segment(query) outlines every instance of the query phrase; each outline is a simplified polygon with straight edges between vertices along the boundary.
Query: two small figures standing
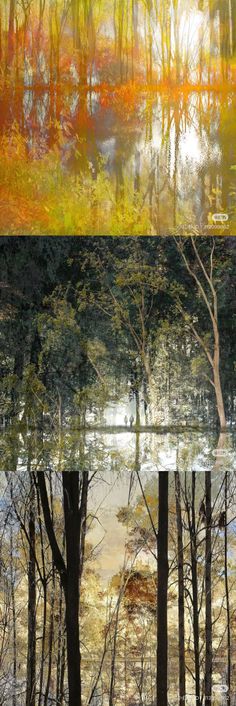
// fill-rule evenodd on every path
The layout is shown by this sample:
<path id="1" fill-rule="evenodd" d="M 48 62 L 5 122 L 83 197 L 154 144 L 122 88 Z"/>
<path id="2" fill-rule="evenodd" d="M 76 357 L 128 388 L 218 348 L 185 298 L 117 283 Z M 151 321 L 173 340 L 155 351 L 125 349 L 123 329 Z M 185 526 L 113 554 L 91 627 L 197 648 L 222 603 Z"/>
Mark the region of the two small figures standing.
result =
<path id="1" fill-rule="evenodd" d="M 129 424 L 131 428 L 132 428 L 134 421 L 134 417 L 132 414 L 129 418 L 129 421 L 127 416 L 126 414 L 124 418 L 125 426 L 129 425 L 128 424 L 128 420 L 129 422 Z"/>

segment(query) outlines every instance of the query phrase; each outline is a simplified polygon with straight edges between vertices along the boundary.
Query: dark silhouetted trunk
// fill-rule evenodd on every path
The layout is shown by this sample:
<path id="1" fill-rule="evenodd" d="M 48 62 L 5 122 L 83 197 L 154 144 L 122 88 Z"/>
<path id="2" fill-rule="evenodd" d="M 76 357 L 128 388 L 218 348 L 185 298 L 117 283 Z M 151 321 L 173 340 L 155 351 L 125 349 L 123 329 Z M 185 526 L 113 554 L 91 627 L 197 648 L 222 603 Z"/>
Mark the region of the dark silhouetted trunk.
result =
<path id="1" fill-rule="evenodd" d="M 182 518 L 181 509 L 181 488 L 179 471 L 175 471 L 175 487 L 176 509 L 177 534 L 178 562 L 178 617 L 179 639 L 179 705 L 184 706 L 185 700 L 186 685 L 185 682 L 185 637 L 184 614 L 184 563 L 183 540 Z"/>
<path id="2" fill-rule="evenodd" d="M 206 607 L 205 624 L 205 638 L 206 642 L 205 651 L 205 706 L 210 706 L 212 698 L 212 595 L 211 576 L 212 556 L 211 533 L 211 472 L 206 470 L 205 477 L 205 492 L 206 514 L 206 535 L 205 558 L 205 603 Z"/>
<path id="3" fill-rule="evenodd" d="M 29 553 L 28 576 L 28 637 L 27 660 L 27 678 L 26 701 L 26 706 L 35 706 L 36 674 L 36 573 L 35 550 L 35 492 L 33 480 L 30 470 L 30 459 L 28 465 L 30 481 L 30 497 L 29 520 L 29 526 L 28 530 L 29 540 Z"/>
<path id="4" fill-rule="evenodd" d="M 198 585 L 197 562 L 197 552 L 196 529 L 195 510 L 196 478 L 196 472 L 192 471 L 191 477 L 192 481 L 191 498 L 191 506 L 188 500 L 188 492 L 186 482 L 186 474 L 185 477 L 185 500 L 188 519 L 188 523 L 190 535 L 190 547 L 191 567 L 192 589 L 192 601 L 193 623 L 194 660 L 195 676 L 195 692 L 196 706 L 199 706 L 200 700 L 200 661 L 199 638 L 199 621 L 198 598 Z"/>
<path id="5" fill-rule="evenodd" d="M 62 477 L 63 485 L 63 497 L 64 517 L 66 560 L 65 564 L 54 530 L 52 514 L 50 510 L 44 472 L 38 472 L 37 477 L 46 528 L 55 565 L 60 575 L 65 597 L 65 618 L 67 645 L 67 665 L 69 696 L 69 706 L 81 706 L 81 666 L 80 643 L 79 614 L 79 585 L 82 573 L 85 541 L 88 483 L 88 472 L 81 473 L 76 472 L 64 472 Z M 63 668 L 63 680 L 64 678 L 64 666 Z"/>
<path id="6" fill-rule="evenodd" d="M 231 636 L 230 613 L 230 599 L 229 594 L 228 571 L 228 528 L 227 524 L 228 510 L 228 473 L 226 470 L 225 477 L 225 516 L 224 539 L 224 563 L 225 585 L 226 604 L 227 626 L 227 678 L 226 682 L 228 687 L 227 700 L 227 706 L 230 706 L 231 700 Z"/>
<path id="7" fill-rule="evenodd" d="M 168 638 L 167 615 L 168 574 L 168 479 L 168 471 L 159 472 L 158 514 L 158 533 L 157 548 L 158 552 L 157 573 L 157 706 L 167 706 L 168 702 L 167 691 L 168 691 L 167 674 Z"/>
<path id="8" fill-rule="evenodd" d="M 63 657 L 65 640 L 64 631 L 64 625 L 63 602 L 63 595 L 62 586 L 60 586 L 59 609 L 58 633 L 58 637 L 57 644 L 58 645 L 57 652 L 57 659 L 56 682 L 56 704 L 62 704 L 62 699 L 61 680 L 63 668 Z"/>
<path id="9" fill-rule="evenodd" d="M 195 512 L 195 489 L 196 477 L 195 472 L 192 472 L 192 496 L 191 519 L 191 556 L 192 578 L 193 609 L 193 618 L 194 640 L 194 650 L 195 672 L 195 683 L 196 705 L 199 704 L 200 698 L 200 663 L 199 640 L 199 624 L 198 601 L 198 587 L 197 564 L 197 546 L 196 535 Z"/>
<path id="10" fill-rule="evenodd" d="M 10 566 L 11 588 L 11 597 L 12 615 L 13 637 L 13 685 L 12 702 L 12 706 L 17 706 L 16 697 L 17 675 L 17 645 L 16 622 L 16 615 L 15 592 L 14 565 L 13 564 L 13 531 L 11 525 L 10 530 Z M 12 497 L 12 483 L 11 485 L 11 499 Z"/>
<path id="11" fill-rule="evenodd" d="M 63 486 L 64 508 L 67 570 L 66 603 L 66 614 L 65 618 L 66 624 L 68 681 L 69 691 L 69 706 L 80 706 L 81 702 L 81 662 L 80 645 L 79 622 L 79 585 L 80 563 L 80 524 L 79 501 L 79 476 L 78 472 L 63 473 Z"/>
<path id="12" fill-rule="evenodd" d="M 52 586 L 50 606 L 50 621 L 49 625 L 48 646 L 48 668 L 46 685 L 44 699 L 44 706 L 47 706 L 48 702 L 50 686 L 51 685 L 52 667 L 53 642 L 54 632 L 54 615 L 55 593 L 55 570 L 53 566 Z"/>

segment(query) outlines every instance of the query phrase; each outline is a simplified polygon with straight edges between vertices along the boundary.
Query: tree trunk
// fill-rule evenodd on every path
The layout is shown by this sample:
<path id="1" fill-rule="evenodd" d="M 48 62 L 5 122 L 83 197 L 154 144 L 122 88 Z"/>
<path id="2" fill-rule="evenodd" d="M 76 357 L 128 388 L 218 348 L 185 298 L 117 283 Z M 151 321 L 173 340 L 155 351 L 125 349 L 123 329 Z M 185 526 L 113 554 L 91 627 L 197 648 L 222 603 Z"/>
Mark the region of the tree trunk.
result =
<path id="1" fill-rule="evenodd" d="M 81 706 L 81 662 L 80 645 L 79 622 L 79 586 L 80 564 L 80 524 L 79 501 L 79 472 L 68 472 L 63 474 L 63 497 L 65 525 L 66 554 L 67 572 L 67 582 L 65 598 L 66 606 L 65 617 L 67 641 L 67 662 L 68 676 L 69 698 L 69 706 Z"/>
<path id="2" fill-rule="evenodd" d="M 228 79 L 230 48 L 230 25 L 229 8 L 229 4 L 228 0 L 221 0 L 219 4 L 219 10 L 220 32 L 220 49 L 222 72 L 222 77 L 224 81 Z"/>
<path id="3" fill-rule="evenodd" d="M 182 518 L 181 511 L 181 488 L 179 471 L 175 471 L 175 487 L 176 509 L 177 534 L 178 558 L 178 617 L 179 639 L 179 706 L 184 706 L 186 693 L 185 676 L 185 635 L 184 612 L 184 563 L 183 540 Z"/>
<path id="4" fill-rule="evenodd" d="M 232 2 L 231 5 L 231 14 L 232 32 L 232 47 L 233 55 L 235 55 L 236 53 L 236 9 L 235 2 Z"/>
<path id="5" fill-rule="evenodd" d="M 191 526 L 190 524 L 191 542 L 190 548 L 191 554 L 192 587 L 193 611 L 193 626 L 194 648 L 195 678 L 195 688 L 196 706 L 199 706 L 200 700 L 200 663 L 199 640 L 199 624 L 198 601 L 198 586 L 197 563 L 197 549 L 196 534 L 195 511 L 195 495 L 196 473 L 192 470 L 192 490 L 191 513 Z"/>
<path id="6" fill-rule="evenodd" d="M 159 499 L 158 512 L 158 537 L 157 546 L 158 552 L 157 575 L 157 706 L 168 706 L 168 700 L 167 696 L 168 686 L 167 679 L 168 635 L 167 611 L 168 575 L 168 479 L 168 471 L 159 472 L 159 491 L 158 495 Z"/>
<path id="7" fill-rule="evenodd" d="M 0 63 L 1 63 L 3 58 L 2 41 L 2 12 L 0 7 Z"/>
<path id="8" fill-rule="evenodd" d="M 212 598 L 211 575 L 212 554 L 211 537 L 211 472 L 206 470 L 205 477 L 205 491 L 206 513 L 206 535 L 205 558 L 205 602 L 206 606 L 205 623 L 205 638 L 206 642 L 205 653 L 205 706 L 211 706 L 212 694 Z"/>
<path id="9" fill-rule="evenodd" d="M 115 622 L 114 629 L 114 634 L 112 647 L 111 670 L 111 674 L 109 690 L 109 706 L 113 706 L 115 693 L 114 694 L 115 684 L 115 677 L 116 659 L 117 645 L 118 629 L 120 609 L 121 602 L 122 601 L 118 600 L 116 612 Z"/>
<path id="10" fill-rule="evenodd" d="M 54 615 L 55 593 L 55 570 L 53 565 L 52 586 L 51 596 L 50 619 L 49 629 L 48 642 L 48 668 L 47 679 L 44 698 L 44 706 L 47 706 L 50 691 L 52 671 L 52 659 L 53 649 L 54 627 Z"/>
<path id="11" fill-rule="evenodd" d="M 54 563 L 59 573 L 65 597 L 65 620 L 67 644 L 67 665 L 69 696 L 69 706 L 81 706 L 81 665 L 79 619 L 79 587 L 83 565 L 86 524 L 87 498 L 89 481 L 87 472 L 82 473 L 81 488 L 80 483 L 81 475 L 78 471 L 62 473 L 63 493 L 64 520 L 66 555 L 66 565 L 61 552 L 54 530 L 52 513 L 50 509 L 44 472 L 40 471 L 37 475 L 38 484 L 46 529 L 52 552 Z M 61 672 L 62 688 L 64 677 L 64 656 L 63 658 L 63 667 Z"/>
<path id="12" fill-rule="evenodd" d="M 30 477 L 30 498 L 29 521 L 29 553 L 28 576 L 28 638 L 27 661 L 27 679 L 26 702 L 26 706 L 35 706 L 36 669 L 36 573 L 35 550 L 35 493 L 33 480 L 29 467 Z"/>
<path id="13" fill-rule="evenodd" d="M 42 585 L 43 589 L 43 603 L 42 626 L 41 655 L 41 661 L 39 673 L 38 703 L 38 706 L 42 706 L 41 705 L 43 693 L 44 673 L 45 653 L 46 633 L 47 615 L 47 582 L 45 562 L 45 556 L 42 525 L 41 512 L 39 492 L 37 487 L 37 511 L 39 527 L 40 543 L 41 558 L 42 566 L 42 577 L 43 581 Z"/>
<path id="14" fill-rule="evenodd" d="M 140 389 L 136 388 L 135 393 L 135 424 L 136 428 L 139 428 L 140 426 L 140 399 L 139 390 Z"/>
<path id="15" fill-rule="evenodd" d="M 17 645 L 16 622 L 16 616 L 15 593 L 14 566 L 13 565 L 13 531 L 11 525 L 10 530 L 10 565 L 11 587 L 11 599 L 12 611 L 13 633 L 13 685 L 12 702 L 12 706 L 16 706 L 16 697 L 17 675 Z M 11 485 L 11 500 L 12 498 L 12 483 Z"/>
<path id="16" fill-rule="evenodd" d="M 217 345 L 214 357 L 214 366 L 213 368 L 214 382 L 216 399 L 218 416 L 219 416 L 220 428 L 225 430 L 226 426 L 226 418 L 222 391 L 220 375 L 219 362 L 219 343 Z"/>
<path id="17" fill-rule="evenodd" d="M 59 705 L 61 704 L 62 696 L 60 685 L 61 685 L 62 663 L 63 650 L 64 644 L 64 620 L 63 607 L 62 603 L 63 595 L 62 586 L 60 586 L 59 609 L 58 635 L 57 638 L 57 652 L 56 683 L 56 704 Z"/>
<path id="18" fill-rule="evenodd" d="M 61 655 L 61 666 L 60 683 L 60 687 L 59 702 L 59 706 L 63 706 L 64 700 L 64 687 L 65 667 L 65 657 L 66 645 L 65 634 L 63 634 L 62 657 Z"/>
<path id="19" fill-rule="evenodd" d="M 24 362 L 24 355 L 22 350 L 18 349 L 15 354 L 14 361 L 13 375 L 17 376 L 17 382 L 15 383 L 11 393 L 11 401 L 12 403 L 11 408 L 11 412 L 12 416 L 17 416 L 19 409 L 19 393 L 18 386 L 21 381 L 23 376 Z"/>
<path id="20" fill-rule="evenodd" d="M 45 654 L 46 631 L 47 613 L 47 583 L 45 582 L 43 586 L 43 605 L 42 628 L 42 632 L 41 655 L 41 661 L 40 668 L 39 683 L 38 706 L 41 706 L 43 691 L 44 672 Z"/>
<path id="21" fill-rule="evenodd" d="M 231 637 L 230 614 L 230 600 L 229 596 L 228 573 L 228 529 L 227 525 L 228 507 L 228 473 L 226 470 L 225 475 L 225 517 L 224 540 L 224 563 L 225 585 L 226 603 L 227 625 L 227 684 L 228 688 L 227 699 L 227 706 L 230 706 L 231 698 Z"/>
<path id="22" fill-rule="evenodd" d="M 16 3 L 15 0 L 10 0 L 9 16 L 8 33 L 8 46 L 7 63 L 7 67 L 8 65 L 9 69 L 13 61 L 14 55 L 14 33 L 15 11 L 15 7 Z"/>
<path id="23" fill-rule="evenodd" d="M 215 286 L 213 274 L 214 270 L 214 238 L 210 256 L 210 272 L 208 272 L 205 264 L 196 245 L 196 239 L 191 237 L 192 246 L 196 257 L 196 261 L 199 265 L 200 269 L 204 276 L 206 286 L 203 285 L 200 277 L 190 263 L 181 247 L 175 239 L 177 247 L 180 252 L 188 272 L 197 286 L 201 298 L 206 307 L 209 317 L 212 331 L 214 338 L 213 353 L 205 342 L 204 337 L 200 335 L 193 322 L 189 325 L 194 334 L 195 338 L 205 354 L 207 359 L 211 366 L 213 377 L 212 383 L 215 391 L 217 411 L 221 429 L 226 429 L 226 419 L 222 389 L 220 370 L 220 338 L 218 320 L 218 295 Z"/>

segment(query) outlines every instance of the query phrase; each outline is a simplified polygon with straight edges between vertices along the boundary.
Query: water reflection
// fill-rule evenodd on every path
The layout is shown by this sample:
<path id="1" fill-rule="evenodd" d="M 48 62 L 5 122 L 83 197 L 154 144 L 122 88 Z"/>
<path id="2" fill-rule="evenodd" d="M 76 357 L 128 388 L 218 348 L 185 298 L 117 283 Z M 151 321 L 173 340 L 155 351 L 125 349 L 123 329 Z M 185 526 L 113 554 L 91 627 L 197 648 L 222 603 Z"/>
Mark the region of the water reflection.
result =
<path id="1" fill-rule="evenodd" d="M 179 93 L 139 94 L 134 106 L 116 99 L 115 92 L 89 91 L 79 92 L 75 85 L 71 91 L 54 87 L 39 91 L 29 88 L 29 80 L 23 92 L 15 90 L 0 97 L 0 130 L 10 129 L 15 121 L 27 139 L 29 152 L 39 158 L 57 143 L 61 152 L 61 160 L 67 170 L 75 174 L 87 171 L 89 163 L 94 168 L 94 179 L 101 163 L 112 182 L 118 199 L 127 182 L 132 192 L 140 194 L 143 204 L 148 205 L 155 235 L 190 223 L 212 234 L 221 234 L 222 226 L 214 222 L 214 213 L 223 212 L 228 216 L 225 234 L 236 234 L 236 173 L 232 168 L 236 163 L 236 125 L 235 118 L 236 98 L 234 93 L 222 94 L 206 91 L 183 94 Z M 67 157 L 64 161 L 65 143 L 66 145 Z"/>
<path id="2" fill-rule="evenodd" d="M 19 427 L 11 426 L 1 433 L 0 444 L 1 454 L 0 471 L 27 471 L 27 461 L 30 447 L 31 465 L 32 470 L 73 471 L 77 470 L 125 472 L 130 473 L 138 467 L 139 471 L 147 477 L 160 471 L 203 472 L 207 470 L 236 472 L 236 459 L 235 455 L 236 439 L 235 433 L 223 433 L 219 435 L 215 432 L 210 432 L 186 430 L 165 432 L 155 431 L 139 432 L 113 428 L 109 429 L 80 431 L 69 429 L 57 432 L 53 431 L 45 432 L 34 430 L 19 429 Z"/>

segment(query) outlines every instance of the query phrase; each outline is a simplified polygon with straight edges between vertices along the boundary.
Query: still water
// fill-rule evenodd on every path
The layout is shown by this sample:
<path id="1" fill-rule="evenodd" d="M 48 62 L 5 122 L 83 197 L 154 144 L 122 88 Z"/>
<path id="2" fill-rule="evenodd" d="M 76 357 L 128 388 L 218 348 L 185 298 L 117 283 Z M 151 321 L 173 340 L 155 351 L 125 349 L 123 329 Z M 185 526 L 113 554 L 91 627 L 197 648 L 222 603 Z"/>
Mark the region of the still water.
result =
<path id="1" fill-rule="evenodd" d="M 84 470 L 99 474 L 104 472 L 129 475 L 137 470 L 148 479 L 159 471 L 200 472 L 210 470 L 214 473 L 236 472 L 236 436 L 234 431 L 220 434 L 216 432 L 173 429 L 169 431 L 154 430 L 146 432 L 143 427 L 140 433 L 123 428 L 91 429 L 80 431 L 69 428 L 57 433 L 33 429 L 28 430 L 11 426 L 0 434 L 0 471 L 32 471 L 39 470 L 56 472 Z"/>
<path id="2" fill-rule="evenodd" d="M 99 89 L 81 90 L 74 86 L 65 88 L 55 87 L 37 90 L 32 86 L 27 86 L 23 89 L 10 89 L 0 95 L 0 131 L 11 131 L 13 124 L 18 125 L 21 133 L 26 138 L 28 151 L 36 159 L 43 159 L 48 151 L 57 145 L 64 170 L 74 174 L 92 172 L 95 180 L 99 169 L 105 170 L 111 182 L 117 199 L 126 186 L 135 194 L 140 194 L 141 204 L 148 206 L 154 235 L 182 231 L 186 234 L 189 226 L 192 234 L 197 227 L 201 234 L 236 235 L 236 96 L 234 92 L 201 91 L 183 92 L 172 89 L 149 93 L 143 90 L 135 91 L 127 85 L 123 91 Z"/>

